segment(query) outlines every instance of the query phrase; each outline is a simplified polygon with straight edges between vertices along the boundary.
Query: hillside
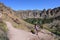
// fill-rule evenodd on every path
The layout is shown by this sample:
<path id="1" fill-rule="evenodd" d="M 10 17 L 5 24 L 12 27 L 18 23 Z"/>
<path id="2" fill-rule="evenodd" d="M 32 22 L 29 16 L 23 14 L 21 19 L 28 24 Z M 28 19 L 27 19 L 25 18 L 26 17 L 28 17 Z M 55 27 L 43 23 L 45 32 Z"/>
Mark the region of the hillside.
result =
<path id="1" fill-rule="evenodd" d="M 21 35 L 21 34 L 18 33 L 21 33 L 21 32 L 15 30 L 15 29 L 20 29 L 21 30 L 21 29 L 24 30 L 24 32 L 27 31 L 27 35 L 29 31 L 31 33 L 30 31 L 33 29 L 34 26 L 34 23 L 38 22 L 39 25 L 41 25 L 43 28 L 41 28 L 41 32 L 39 32 L 39 37 L 42 38 L 41 40 L 44 40 L 45 37 L 45 40 L 48 40 L 49 39 L 50 40 L 50 38 L 49 37 L 51 37 L 51 40 L 53 39 L 56 38 L 57 40 L 59 39 L 60 40 L 60 38 L 59 38 L 60 36 L 59 36 L 60 35 L 60 30 L 59 29 L 60 29 L 60 7 L 54 8 L 54 9 L 48 9 L 48 10 L 46 10 L 44 9 L 44 10 L 19 10 L 19 11 L 16 11 L 4 5 L 3 3 L 0 3 L 0 20 L 2 20 L 0 23 L 2 24 L 0 26 L 1 29 L 5 32 L 7 33 L 7 30 L 9 30 L 9 28 L 7 28 L 8 26 L 6 26 L 7 24 L 3 23 L 7 21 L 7 22 L 10 22 L 11 23 L 13 28 L 16 28 L 13 30 L 10 29 L 11 30 L 10 32 L 13 34 L 13 33 L 12 33 L 15 30 L 17 34 L 16 35 L 18 34 Z M 1 26 L 3 24 L 4 26 L 2 26 L 2 29 Z M 47 30 L 49 30 L 48 32 Z M 48 37 L 48 39 L 46 37 Z M 6 34 L 3 34 L 6 35 Z M 15 33 L 14 34 L 15 35 Z M 40 35 L 40 34 L 42 34 Z M 41 35 L 43 35 L 41 36 Z M 44 35 L 46 35 L 44 36 Z M 52 36 L 52 35 L 54 35 Z M 58 35 L 56 36 L 56 35 Z M 10 25 L 10 24 L 9 24 Z M 12 31 L 12 32 L 11 31 Z M 25 34 L 24 34 L 25 35 Z M 51 34 L 52 34 L 52 35 Z M 21 36 L 20 36 L 21 37 Z M 49 37 L 48 36 L 49 36 Z M 52 38 L 53 37 L 53 38 Z M 8 39 L 8 38 L 7 39 Z"/>
<path id="2" fill-rule="evenodd" d="M 59 39 L 60 39 L 59 36 L 60 38 L 60 7 L 56 7 L 56 8 L 45 10 L 47 9 L 39 10 L 22 10 L 16 11 L 17 15 L 16 13 L 17 17 L 18 17 L 29 23 L 34 24 L 37 22 L 37 25 L 38 23 L 41 27 L 42 25 L 42 28 L 46 29 L 55 34 L 56 34 Z"/>
<path id="3" fill-rule="evenodd" d="M 3 3 L 0 3 L 0 13 L 2 14 L 2 18 L 4 21 L 8 21 L 12 22 L 13 26 L 19 28 L 27 30 L 29 29 L 27 27 L 33 26 L 33 25 L 26 22 L 16 16 L 15 17 L 16 12 L 10 8 L 5 6 Z"/>

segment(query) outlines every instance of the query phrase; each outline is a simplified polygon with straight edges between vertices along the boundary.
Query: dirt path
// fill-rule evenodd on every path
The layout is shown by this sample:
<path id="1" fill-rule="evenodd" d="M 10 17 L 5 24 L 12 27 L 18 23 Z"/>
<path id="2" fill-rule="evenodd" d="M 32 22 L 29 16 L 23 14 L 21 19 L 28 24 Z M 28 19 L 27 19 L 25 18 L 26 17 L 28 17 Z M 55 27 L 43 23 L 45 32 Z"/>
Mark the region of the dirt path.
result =
<path id="1" fill-rule="evenodd" d="M 6 22 L 8 29 L 8 36 L 9 40 L 55 40 L 53 39 L 55 38 L 48 33 L 52 33 L 47 30 L 43 30 L 45 29 L 41 30 L 42 31 L 38 33 L 38 36 L 35 35 L 29 32 L 22 30 L 21 30 L 14 28 L 10 22 Z M 39 35 L 39 39 L 38 37 Z"/>
<path id="2" fill-rule="evenodd" d="M 35 40 L 33 39 L 38 40 L 35 34 L 34 36 L 32 33 L 24 31 L 25 30 L 19 30 L 13 27 L 11 23 L 10 22 L 6 22 L 8 29 L 8 36 L 10 40 Z"/>

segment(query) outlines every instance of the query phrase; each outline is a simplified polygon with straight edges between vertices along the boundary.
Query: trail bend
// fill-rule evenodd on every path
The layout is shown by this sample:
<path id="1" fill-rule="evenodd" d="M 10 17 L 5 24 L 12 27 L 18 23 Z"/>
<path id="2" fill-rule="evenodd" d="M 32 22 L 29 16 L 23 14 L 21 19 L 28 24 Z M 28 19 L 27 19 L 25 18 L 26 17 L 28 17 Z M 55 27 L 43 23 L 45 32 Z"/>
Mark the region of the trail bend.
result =
<path id="1" fill-rule="evenodd" d="M 38 40 L 37 36 L 29 32 L 22 30 L 21 30 L 14 28 L 10 22 L 6 22 L 8 30 L 8 36 L 9 40 Z"/>
<path id="2" fill-rule="evenodd" d="M 51 36 L 50 33 L 52 33 L 46 30 L 45 29 L 41 30 L 42 31 L 38 33 L 38 36 L 29 32 L 19 29 L 14 28 L 12 25 L 13 24 L 9 22 L 5 22 L 7 26 L 8 30 L 8 33 L 7 33 L 9 40 L 54 40 L 54 36 Z M 39 39 L 38 37 L 39 35 Z"/>

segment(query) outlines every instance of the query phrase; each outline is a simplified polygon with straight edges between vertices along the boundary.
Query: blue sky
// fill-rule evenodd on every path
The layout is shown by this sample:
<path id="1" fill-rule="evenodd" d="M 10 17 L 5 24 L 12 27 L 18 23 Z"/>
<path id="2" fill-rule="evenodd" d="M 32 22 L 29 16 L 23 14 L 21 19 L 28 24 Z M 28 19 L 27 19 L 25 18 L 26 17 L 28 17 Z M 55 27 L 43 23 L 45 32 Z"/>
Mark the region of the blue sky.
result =
<path id="1" fill-rule="evenodd" d="M 10 7 L 15 10 L 28 10 L 37 9 L 41 10 L 45 8 L 46 9 L 58 7 L 60 6 L 60 0 L 0 0 L 0 2 L 4 3 L 6 6 Z"/>

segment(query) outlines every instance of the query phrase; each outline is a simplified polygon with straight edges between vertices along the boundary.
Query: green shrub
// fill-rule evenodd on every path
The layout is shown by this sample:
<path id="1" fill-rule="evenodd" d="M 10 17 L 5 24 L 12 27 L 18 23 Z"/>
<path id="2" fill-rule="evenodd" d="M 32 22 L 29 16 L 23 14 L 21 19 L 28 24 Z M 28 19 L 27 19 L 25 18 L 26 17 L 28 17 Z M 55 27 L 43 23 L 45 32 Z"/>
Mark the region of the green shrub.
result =
<path id="1" fill-rule="evenodd" d="M 0 22 L 0 40 L 9 40 L 7 36 L 7 27 L 5 23 L 4 22 Z"/>
<path id="2" fill-rule="evenodd" d="M 25 21 L 29 23 L 34 24 L 37 22 L 38 24 L 42 24 L 49 23 L 53 22 L 53 18 L 49 19 L 45 19 L 35 18 L 27 18 L 29 19 L 24 19 Z"/>
<path id="3" fill-rule="evenodd" d="M 54 18 L 47 19 L 43 19 L 35 18 L 27 18 L 29 19 L 24 19 L 25 21 L 29 23 L 34 24 L 37 22 L 37 24 L 40 24 L 51 23 L 53 22 Z M 46 29 L 57 35 L 60 35 L 60 26 L 58 25 L 56 25 L 55 28 L 43 27 Z"/>
<path id="4" fill-rule="evenodd" d="M 4 31 L 5 33 L 7 31 L 7 27 L 5 23 L 1 22 L 0 23 L 0 29 Z"/>

